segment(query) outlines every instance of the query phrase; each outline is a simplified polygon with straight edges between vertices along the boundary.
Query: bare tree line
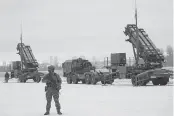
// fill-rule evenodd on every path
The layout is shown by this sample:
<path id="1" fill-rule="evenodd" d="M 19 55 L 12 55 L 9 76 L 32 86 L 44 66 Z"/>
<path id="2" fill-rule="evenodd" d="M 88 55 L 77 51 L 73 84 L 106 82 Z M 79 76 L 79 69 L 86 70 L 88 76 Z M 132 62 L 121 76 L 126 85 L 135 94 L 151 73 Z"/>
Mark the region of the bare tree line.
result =
<path id="1" fill-rule="evenodd" d="M 164 54 L 165 58 L 165 61 L 164 66 L 169 67 L 173 67 L 173 47 L 170 45 L 169 44 L 166 48 L 166 50 L 162 49 L 159 50 Z M 166 56 L 165 54 L 166 52 Z"/>

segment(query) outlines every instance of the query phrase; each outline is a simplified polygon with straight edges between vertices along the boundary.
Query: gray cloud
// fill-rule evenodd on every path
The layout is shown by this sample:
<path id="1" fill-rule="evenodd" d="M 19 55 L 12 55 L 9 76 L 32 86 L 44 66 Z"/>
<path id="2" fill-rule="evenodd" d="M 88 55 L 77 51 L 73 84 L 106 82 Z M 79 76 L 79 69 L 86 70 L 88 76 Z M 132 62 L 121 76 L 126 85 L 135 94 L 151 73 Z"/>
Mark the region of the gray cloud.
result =
<path id="1" fill-rule="evenodd" d="M 132 48 L 130 44 L 125 42 L 126 37 L 123 32 L 126 25 L 130 23 L 134 23 L 134 0 L 122 0 L 118 1 L 110 0 L 73 0 L 36 0 L 8 0 L 5 2 L 0 2 L 1 6 L 0 17 L 0 55 L 2 56 L 0 60 L 14 60 L 6 54 L 16 52 L 16 46 L 19 41 L 20 35 L 20 24 L 22 19 L 23 27 L 23 37 L 25 43 L 31 45 L 33 51 L 36 55 L 39 60 L 43 60 L 47 57 L 52 54 L 59 56 L 61 53 L 61 57 L 66 59 L 70 57 L 70 54 L 75 54 L 82 53 L 92 58 L 93 55 L 100 57 L 100 59 L 103 59 L 103 56 L 112 52 L 127 52 L 128 56 L 133 56 Z M 172 0 L 143 0 L 137 1 L 138 9 L 138 15 L 139 27 L 144 28 L 147 32 L 158 48 L 166 48 L 167 45 L 172 45 L 173 39 L 172 20 L 173 22 L 172 9 Z"/>

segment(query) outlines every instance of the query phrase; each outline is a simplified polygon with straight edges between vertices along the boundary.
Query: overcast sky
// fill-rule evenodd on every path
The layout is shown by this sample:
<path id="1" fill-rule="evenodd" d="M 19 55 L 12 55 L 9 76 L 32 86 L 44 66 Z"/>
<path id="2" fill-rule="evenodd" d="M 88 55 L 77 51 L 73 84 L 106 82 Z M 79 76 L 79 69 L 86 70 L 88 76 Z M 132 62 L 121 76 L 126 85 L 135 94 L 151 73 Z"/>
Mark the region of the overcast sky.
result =
<path id="1" fill-rule="evenodd" d="M 127 24 L 131 24 L 135 23 L 134 16 L 134 9 L 135 5 L 134 0 L 0 0 L 0 61 L 19 60 L 20 57 L 15 53 L 17 53 L 16 48 L 17 44 L 20 40 L 20 35 L 21 31 L 20 26 L 22 20 L 23 28 L 23 43 L 30 45 L 32 49 L 35 56 L 39 61 L 48 60 L 50 55 L 57 56 L 59 60 L 63 61 L 67 59 L 70 59 L 74 56 L 84 56 L 88 59 L 90 59 L 94 56 L 98 59 L 103 59 L 103 57 L 108 56 L 112 53 L 121 52 L 126 52 L 128 57 L 133 55 L 132 47 L 130 43 L 124 41 L 129 37 L 125 36 L 123 32 Z M 172 0 L 137 0 L 138 14 L 138 24 L 139 28 L 144 28 L 147 33 L 152 40 L 158 48 L 166 49 L 166 45 L 172 45 L 173 41 L 173 17 Z"/>

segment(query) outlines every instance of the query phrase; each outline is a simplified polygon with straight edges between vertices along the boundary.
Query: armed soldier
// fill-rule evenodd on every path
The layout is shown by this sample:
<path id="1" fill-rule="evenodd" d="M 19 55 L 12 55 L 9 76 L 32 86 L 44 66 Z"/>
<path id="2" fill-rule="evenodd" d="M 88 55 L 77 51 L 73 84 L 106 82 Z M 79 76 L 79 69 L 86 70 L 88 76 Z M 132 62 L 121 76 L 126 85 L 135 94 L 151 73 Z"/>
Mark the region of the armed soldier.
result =
<path id="1" fill-rule="evenodd" d="M 51 106 L 52 96 L 53 96 L 55 103 L 56 109 L 58 114 L 60 115 L 62 114 L 60 110 L 61 109 L 59 101 L 59 90 L 61 89 L 61 85 L 62 81 L 60 77 L 57 73 L 54 72 L 54 68 L 55 70 L 54 66 L 50 66 L 49 65 L 48 70 L 49 73 L 45 75 L 42 81 L 43 82 L 45 82 L 47 86 L 45 87 L 46 95 L 47 104 L 46 107 L 46 113 L 43 115 L 49 115 Z"/>

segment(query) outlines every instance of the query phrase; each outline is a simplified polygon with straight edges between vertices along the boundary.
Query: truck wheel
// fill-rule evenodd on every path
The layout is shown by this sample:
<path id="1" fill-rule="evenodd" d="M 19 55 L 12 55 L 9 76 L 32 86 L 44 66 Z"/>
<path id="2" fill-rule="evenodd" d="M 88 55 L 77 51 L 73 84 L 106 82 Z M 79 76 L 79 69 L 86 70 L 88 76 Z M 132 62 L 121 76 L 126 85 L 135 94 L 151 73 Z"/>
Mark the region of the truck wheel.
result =
<path id="1" fill-rule="evenodd" d="M 82 84 L 85 84 L 85 80 L 86 79 L 82 80 Z"/>
<path id="2" fill-rule="evenodd" d="M 78 84 L 78 80 L 76 76 L 74 75 L 73 74 L 72 79 L 73 84 Z"/>
<path id="3" fill-rule="evenodd" d="M 153 86 L 154 85 L 159 85 L 159 79 L 152 79 Z"/>
<path id="4" fill-rule="evenodd" d="M 95 85 L 97 82 L 97 81 L 93 75 L 91 78 L 91 84 Z"/>
<path id="5" fill-rule="evenodd" d="M 72 83 L 72 81 L 70 77 L 67 77 L 67 83 L 70 84 Z"/>
<path id="6" fill-rule="evenodd" d="M 167 78 L 161 78 L 159 81 L 160 85 L 167 85 L 169 79 Z"/>
<path id="7" fill-rule="evenodd" d="M 87 74 L 86 76 L 85 74 L 85 80 L 86 84 L 90 84 L 91 82 L 90 77 L 91 76 Z"/>

